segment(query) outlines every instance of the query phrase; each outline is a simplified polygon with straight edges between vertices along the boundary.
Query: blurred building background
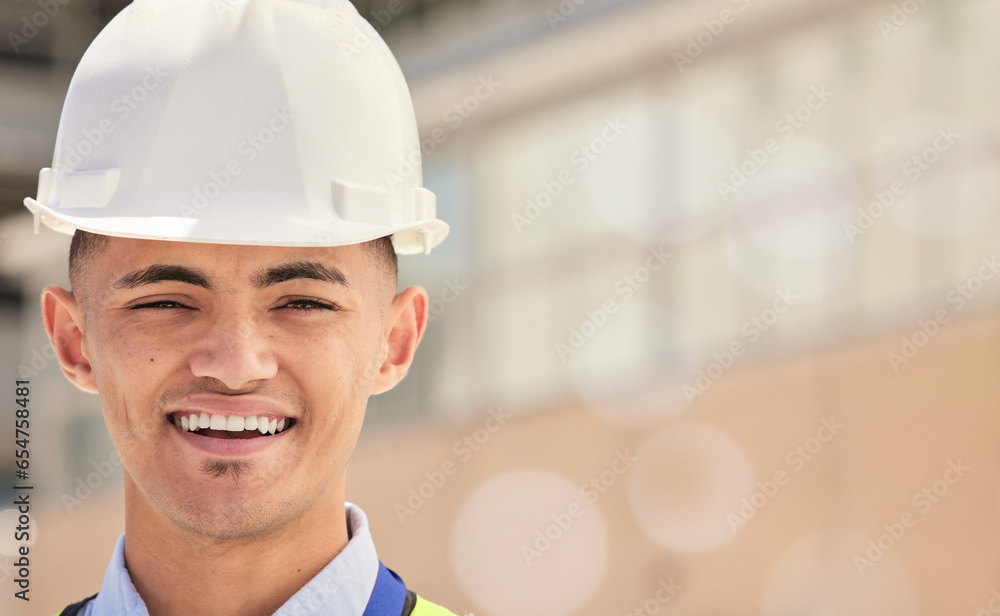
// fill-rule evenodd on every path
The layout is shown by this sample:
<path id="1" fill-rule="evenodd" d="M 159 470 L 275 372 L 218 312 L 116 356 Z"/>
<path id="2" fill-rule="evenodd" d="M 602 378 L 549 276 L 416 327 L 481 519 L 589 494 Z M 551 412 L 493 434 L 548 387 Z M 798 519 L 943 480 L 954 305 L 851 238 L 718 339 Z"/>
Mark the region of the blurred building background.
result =
<path id="1" fill-rule="evenodd" d="M 659 614 L 675 616 L 967 615 L 1000 613 L 1000 287 L 998 195 L 1000 4 L 992 0 L 373 0 L 354 3 L 390 44 L 411 85 L 424 144 L 426 184 L 439 196 L 439 214 L 452 225 L 452 236 L 431 255 L 401 259 L 401 285 L 422 284 L 430 292 L 432 320 L 412 373 L 396 390 L 374 399 L 350 472 L 349 497 L 367 510 L 381 558 L 419 592 L 461 614 L 488 616 Z M 64 284 L 68 239 L 43 228 L 36 237 L 21 200 L 35 193 L 38 169 L 50 163 L 61 104 L 76 61 L 104 23 L 126 4 L 118 0 L 2 0 L 0 9 L 0 252 L 2 261 L 0 389 L 10 409 L 15 378 L 30 378 L 33 404 L 32 457 L 35 523 L 31 604 L 13 599 L 13 531 L 0 534 L 0 614 L 47 615 L 97 590 L 123 523 L 121 477 L 96 399 L 67 384 L 44 334 L 36 298 L 45 283 Z M 0 418 L 0 527 L 12 528 L 13 413 Z"/>

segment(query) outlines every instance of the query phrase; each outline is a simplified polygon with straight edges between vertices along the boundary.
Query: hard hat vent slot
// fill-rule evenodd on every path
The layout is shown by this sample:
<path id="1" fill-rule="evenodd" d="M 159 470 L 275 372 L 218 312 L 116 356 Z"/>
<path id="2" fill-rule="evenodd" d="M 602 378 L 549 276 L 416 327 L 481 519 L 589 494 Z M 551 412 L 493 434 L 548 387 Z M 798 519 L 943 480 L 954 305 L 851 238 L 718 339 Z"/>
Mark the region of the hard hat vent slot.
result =
<path id="1" fill-rule="evenodd" d="M 415 222 L 436 218 L 436 195 L 431 191 L 422 187 L 415 187 L 412 192 L 412 210 L 409 217 L 405 217 L 404 222 Z"/>
<path id="2" fill-rule="evenodd" d="M 387 189 L 355 183 L 335 180 L 332 183 L 332 196 L 334 207 L 341 218 L 348 221 L 385 225 L 392 224 L 391 216 L 390 195 Z"/>
<path id="3" fill-rule="evenodd" d="M 51 193 L 54 181 L 54 172 L 51 168 L 47 167 L 41 170 L 39 174 L 39 180 L 36 201 L 47 204 L 51 203 Z"/>
<path id="4" fill-rule="evenodd" d="M 111 201 L 118 189 L 122 171 L 118 168 L 99 170 L 80 171 L 69 173 L 63 181 L 59 197 L 61 209 L 90 208 L 103 208 Z"/>

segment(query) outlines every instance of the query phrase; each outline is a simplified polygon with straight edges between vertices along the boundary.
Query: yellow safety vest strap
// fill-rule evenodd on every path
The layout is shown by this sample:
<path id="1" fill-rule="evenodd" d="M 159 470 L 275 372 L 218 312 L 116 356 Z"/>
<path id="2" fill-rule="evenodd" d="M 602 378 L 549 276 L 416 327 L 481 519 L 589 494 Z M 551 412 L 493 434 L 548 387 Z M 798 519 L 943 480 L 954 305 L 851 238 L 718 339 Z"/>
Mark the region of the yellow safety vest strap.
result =
<path id="1" fill-rule="evenodd" d="M 83 600 L 68 606 L 54 616 L 76 616 L 87 603 L 95 599 L 98 593 L 95 594 Z"/>
<path id="2" fill-rule="evenodd" d="M 456 616 L 454 613 L 417 595 L 417 598 L 411 616 Z"/>

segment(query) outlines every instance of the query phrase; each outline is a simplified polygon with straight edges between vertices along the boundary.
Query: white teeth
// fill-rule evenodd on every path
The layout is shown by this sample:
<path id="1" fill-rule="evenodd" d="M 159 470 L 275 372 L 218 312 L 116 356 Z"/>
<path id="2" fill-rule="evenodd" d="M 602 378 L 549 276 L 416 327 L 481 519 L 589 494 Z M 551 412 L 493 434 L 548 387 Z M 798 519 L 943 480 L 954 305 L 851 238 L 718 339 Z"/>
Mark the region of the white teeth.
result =
<path id="1" fill-rule="evenodd" d="M 284 430 L 291 422 L 287 418 L 273 419 L 263 416 L 251 416 L 247 417 L 220 415 L 210 415 L 206 413 L 194 413 L 187 415 L 175 414 L 174 419 L 175 425 L 186 431 L 194 432 L 207 429 L 235 432 L 246 430 L 256 430 L 263 434 L 275 434 Z"/>

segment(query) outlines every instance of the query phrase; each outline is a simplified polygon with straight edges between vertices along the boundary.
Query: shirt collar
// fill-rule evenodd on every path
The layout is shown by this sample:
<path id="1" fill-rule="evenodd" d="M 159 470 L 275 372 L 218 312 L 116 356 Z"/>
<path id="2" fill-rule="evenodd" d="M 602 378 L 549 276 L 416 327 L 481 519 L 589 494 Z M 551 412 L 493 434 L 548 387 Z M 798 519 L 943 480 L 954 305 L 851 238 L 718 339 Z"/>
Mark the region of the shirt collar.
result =
<path id="1" fill-rule="evenodd" d="M 366 515 L 360 507 L 349 502 L 344 504 L 351 538 L 343 550 L 322 570 L 275 612 L 273 616 L 362 616 L 373 591 L 378 573 L 379 561 L 369 529 Z M 118 539 L 100 591 L 96 599 L 87 606 L 83 616 L 149 616 L 146 606 L 136 590 L 125 566 L 123 533 Z"/>

